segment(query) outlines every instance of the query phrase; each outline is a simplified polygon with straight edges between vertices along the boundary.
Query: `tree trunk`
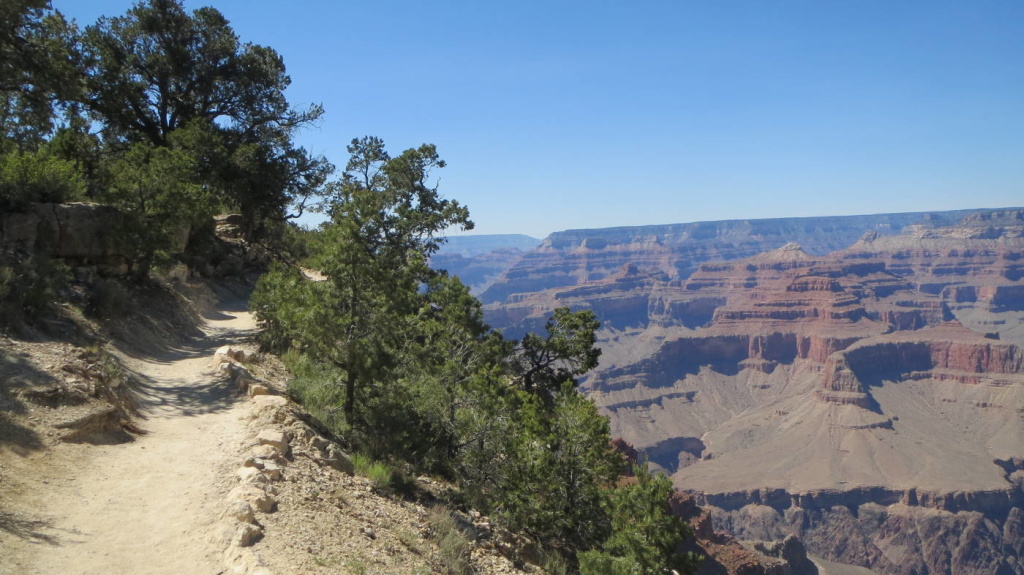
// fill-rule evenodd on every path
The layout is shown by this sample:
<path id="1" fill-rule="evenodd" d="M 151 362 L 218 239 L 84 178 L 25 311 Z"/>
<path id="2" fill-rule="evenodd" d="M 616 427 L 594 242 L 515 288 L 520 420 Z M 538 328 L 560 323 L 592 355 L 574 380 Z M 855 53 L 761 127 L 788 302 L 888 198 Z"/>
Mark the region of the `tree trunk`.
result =
<path id="1" fill-rule="evenodd" d="M 356 380 L 356 376 L 354 370 L 347 370 L 346 383 L 346 395 L 344 407 L 344 412 L 346 421 L 349 425 L 353 425 L 354 409 L 354 397 Z"/>

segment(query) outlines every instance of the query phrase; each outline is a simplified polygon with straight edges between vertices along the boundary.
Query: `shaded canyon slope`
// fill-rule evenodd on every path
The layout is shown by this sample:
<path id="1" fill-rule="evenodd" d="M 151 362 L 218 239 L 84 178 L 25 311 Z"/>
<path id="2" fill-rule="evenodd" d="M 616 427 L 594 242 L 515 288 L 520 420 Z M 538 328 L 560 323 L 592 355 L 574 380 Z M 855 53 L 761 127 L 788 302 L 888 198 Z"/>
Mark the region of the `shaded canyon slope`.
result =
<path id="1" fill-rule="evenodd" d="M 487 306 L 489 322 L 512 332 L 538 328 L 554 306 L 594 309 L 601 320 L 602 366 L 585 380 L 583 388 L 611 418 L 613 432 L 637 447 L 712 513 L 716 524 L 741 539 L 776 540 L 795 534 L 812 553 L 832 561 L 898 574 L 1024 573 L 1024 209 L 1006 209 L 888 219 L 885 231 L 863 219 L 860 232 L 844 246 L 777 243 L 792 227 L 771 236 L 772 249 L 738 258 L 694 262 L 693 253 L 720 253 L 729 245 L 728 258 L 770 240 L 728 238 L 722 227 L 700 249 L 692 239 L 685 255 L 664 241 L 650 241 L 651 250 L 643 253 L 637 242 L 621 241 L 615 257 L 597 258 L 595 245 L 574 247 L 579 257 L 563 257 L 557 267 L 571 280 L 553 289 L 514 292 Z M 554 235 L 520 261 L 519 268 L 537 252 L 555 249 Z"/>
<path id="2" fill-rule="evenodd" d="M 473 235 L 448 237 L 437 253 L 431 257 L 431 266 L 435 269 L 444 270 L 457 277 L 471 289 L 472 294 L 480 294 L 492 285 L 504 272 L 515 264 L 523 255 L 537 246 L 542 241 L 526 235 L 505 234 L 507 235 Z"/>

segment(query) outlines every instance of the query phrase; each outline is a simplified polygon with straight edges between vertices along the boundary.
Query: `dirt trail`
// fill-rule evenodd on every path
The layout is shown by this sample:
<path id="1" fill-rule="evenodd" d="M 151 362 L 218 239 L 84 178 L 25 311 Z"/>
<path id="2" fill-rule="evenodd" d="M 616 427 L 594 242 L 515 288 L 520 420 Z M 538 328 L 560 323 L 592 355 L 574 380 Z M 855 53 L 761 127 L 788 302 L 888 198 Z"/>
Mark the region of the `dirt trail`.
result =
<path id="1" fill-rule="evenodd" d="M 142 381 L 140 392 L 141 413 L 147 418 L 138 423 L 149 432 L 134 442 L 120 445 L 63 445 L 24 462 L 26 472 L 40 471 L 38 490 L 29 490 L 22 499 L 35 519 L 23 522 L 26 536 L 15 539 L 8 549 L 0 551 L 0 573 L 37 574 L 213 574 L 223 572 L 223 561 L 207 540 L 209 529 L 223 506 L 223 497 L 233 483 L 231 471 L 249 437 L 243 417 L 246 405 L 216 373 L 212 355 L 218 347 L 250 336 L 255 323 L 240 303 L 222 308 L 204 329 L 207 336 L 159 356 L 125 360 Z"/>

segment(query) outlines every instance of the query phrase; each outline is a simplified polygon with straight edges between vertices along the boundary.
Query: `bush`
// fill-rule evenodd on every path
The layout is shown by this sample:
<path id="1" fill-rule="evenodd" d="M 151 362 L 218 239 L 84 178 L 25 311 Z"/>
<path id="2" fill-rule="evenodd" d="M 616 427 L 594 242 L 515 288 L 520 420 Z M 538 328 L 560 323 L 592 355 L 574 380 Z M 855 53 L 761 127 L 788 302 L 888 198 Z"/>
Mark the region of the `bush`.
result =
<path id="1" fill-rule="evenodd" d="M 343 437 L 350 435 L 350 428 L 337 406 L 342 404 L 344 397 L 344 389 L 339 383 L 343 374 L 327 365 L 315 361 L 300 352 L 293 350 L 284 354 L 282 358 L 287 368 L 295 375 L 288 385 L 288 393 L 297 402 L 303 405 L 307 411 L 326 426 L 331 432 Z"/>
<path id="2" fill-rule="evenodd" d="M 0 211 L 19 211 L 36 202 L 45 202 L 60 203 L 84 198 L 86 187 L 84 178 L 74 163 L 41 152 L 33 153 L 20 152 L 16 151 L 0 156 Z"/>
<path id="3" fill-rule="evenodd" d="M 356 474 L 360 475 L 367 478 L 373 483 L 374 487 L 379 489 L 388 487 L 391 481 L 392 471 L 390 467 L 382 462 L 376 461 L 365 455 L 356 453 L 352 457 L 352 461 Z"/>
<path id="4" fill-rule="evenodd" d="M 94 284 L 90 296 L 87 312 L 94 317 L 105 320 L 122 319 L 129 317 L 131 313 L 131 303 L 133 299 L 132 295 L 119 280 L 108 278 L 98 278 Z"/>
<path id="5" fill-rule="evenodd" d="M 59 292 L 67 283 L 69 272 L 66 266 L 41 256 L 26 258 L 20 261 L 9 262 L 0 264 L 0 319 L 0 323 L 15 325 L 40 316 L 59 296 Z"/>

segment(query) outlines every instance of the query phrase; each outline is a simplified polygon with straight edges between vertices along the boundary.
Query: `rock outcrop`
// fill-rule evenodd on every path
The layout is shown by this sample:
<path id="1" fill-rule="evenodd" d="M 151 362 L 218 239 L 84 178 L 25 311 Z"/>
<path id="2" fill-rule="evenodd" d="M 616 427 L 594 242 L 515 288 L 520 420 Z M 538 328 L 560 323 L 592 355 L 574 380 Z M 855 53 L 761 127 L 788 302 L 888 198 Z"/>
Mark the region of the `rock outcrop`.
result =
<path id="1" fill-rule="evenodd" d="M 65 259 L 71 266 L 97 266 L 101 272 L 119 274 L 127 270 L 129 247 L 126 237 L 118 233 L 123 223 L 123 215 L 117 210 L 109 206 L 85 203 L 63 204 L 33 204 L 25 211 L 0 215 L 0 246 L 3 252 L 45 253 L 51 257 Z M 181 241 L 182 250 L 188 234 Z"/>

